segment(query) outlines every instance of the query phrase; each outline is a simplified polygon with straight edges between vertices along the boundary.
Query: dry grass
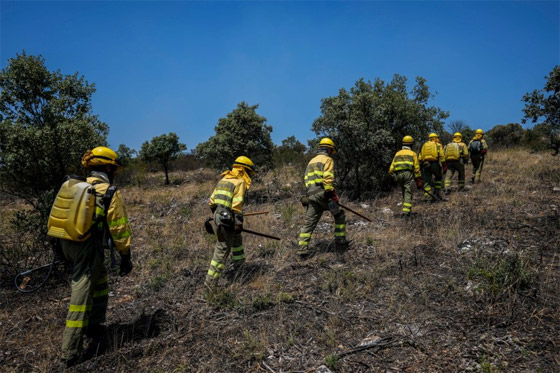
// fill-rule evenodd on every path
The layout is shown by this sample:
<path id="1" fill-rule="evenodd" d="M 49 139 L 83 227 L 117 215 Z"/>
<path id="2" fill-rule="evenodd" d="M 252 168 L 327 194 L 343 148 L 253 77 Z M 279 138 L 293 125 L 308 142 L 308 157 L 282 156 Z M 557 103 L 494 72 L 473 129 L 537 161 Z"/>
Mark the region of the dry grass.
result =
<path id="1" fill-rule="evenodd" d="M 246 211 L 268 210 L 271 214 L 246 218 L 247 228 L 283 237 L 280 243 L 244 234 L 248 268 L 236 280 L 224 275 L 219 291 L 208 294 L 202 284 L 213 252 L 214 238 L 204 233 L 202 223 L 210 214 L 206 201 L 220 175 L 203 169 L 189 174 L 171 173 L 174 186 L 160 186 L 161 175 L 146 175 L 142 186 L 122 188 L 134 232 L 133 247 L 134 271 L 127 277 L 112 276 L 108 318 L 112 349 L 106 355 L 80 364 L 78 370 L 228 372 L 312 371 L 323 364 L 339 371 L 384 371 L 388 370 L 429 371 L 558 371 L 560 367 L 560 261 L 559 220 L 560 192 L 553 192 L 553 186 L 560 186 L 560 167 L 558 160 L 545 153 L 531 154 L 520 149 L 491 153 L 483 171 L 483 184 L 472 186 L 467 192 L 451 194 L 447 203 L 429 204 L 421 202 L 420 192 L 415 194 L 414 217 L 406 222 L 398 218 L 400 194 L 348 205 L 373 218 L 370 224 L 347 212 L 347 231 L 354 244 L 347 253 L 335 253 L 331 247 L 333 219 L 326 213 L 311 240 L 317 254 L 303 263 L 296 260 L 294 253 L 304 211 L 298 202 L 301 188 L 299 170 L 287 168 L 264 175 L 253 184 Z M 52 371 L 57 364 L 69 290 L 65 285 L 47 287 L 32 295 L 15 294 L 12 289 L 4 288 L 0 300 L 0 364 L 8 371 Z M 377 337 L 385 342 L 363 350 L 356 348 L 362 341 Z"/>

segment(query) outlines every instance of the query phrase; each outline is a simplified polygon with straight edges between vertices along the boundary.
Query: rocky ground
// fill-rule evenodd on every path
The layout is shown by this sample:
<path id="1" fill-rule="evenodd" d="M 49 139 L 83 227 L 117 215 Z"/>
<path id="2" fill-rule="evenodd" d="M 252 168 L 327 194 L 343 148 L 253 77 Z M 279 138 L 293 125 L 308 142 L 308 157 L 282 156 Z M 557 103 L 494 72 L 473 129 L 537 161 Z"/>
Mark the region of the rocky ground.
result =
<path id="1" fill-rule="evenodd" d="M 316 255 L 303 262 L 295 258 L 297 232 L 303 221 L 303 208 L 298 204 L 301 170 L 287 168 L 261 177 L 252 188 L 245 211 L 271 211 L 266 215 L 246 218 L 246 228 L 281 236 L 282 242 L 244 235 L 247 264 L 240 275 L 225 274 L 216 292 L 208 292 L 203 285 L 215 238 L 203 232 L 202 223 L 210 213 L 205 203 L 219 175 L 206 170 L 172 174 L 173 186 L 161 187 L 162 175 L 148 175 L 140 182 L 122 187 L 133 230 L 133 271 L 128 277 L 111 276 L 108 318 L 109 351 L 75 366 L 74 371 L 264 372 L 479 371 L 553 372 L 560 371 L 560 160 L 545 153 L 531 154 L 523 150 L 491 152 L 484 167 L 483 183 L 449 195 L 447 203 L 426 203 L 416 191 L 412 219 L 399 219 L 400 192 L 374 200 L 347 203 L 350 207 L 373 219 L 369 223 L 347 212 L 348 234 L 354 244 L 344 253 L 334 251 L 332 243 L 333 218 L 326 213 L 311 240 Z M 3 371 L 52 371 L 59 368 L 61 338 L 70 292 L 67 283 L 56 273 L 52 282 L 33 294 L 20 294 L 8 282 L 0 290 L 0 365 Z"/>

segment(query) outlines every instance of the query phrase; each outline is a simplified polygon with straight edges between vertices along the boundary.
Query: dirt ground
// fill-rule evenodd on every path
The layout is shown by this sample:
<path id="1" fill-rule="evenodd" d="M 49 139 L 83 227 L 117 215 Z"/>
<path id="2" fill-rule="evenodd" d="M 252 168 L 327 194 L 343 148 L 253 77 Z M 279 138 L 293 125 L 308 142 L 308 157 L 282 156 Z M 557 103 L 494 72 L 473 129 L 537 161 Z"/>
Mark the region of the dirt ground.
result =
<path id="1" fill-rule="evenodd" d="M 172 174 L 173 186 L 163 187 L 161 174 L 122 188 L 133 231 L 133 272 L 125 277 L 111 276 L 108 319 L 109 350 L 70 369 L 75 371 L 224 372 L 383 372 L 389 371 L 430 372 L 476 371 L 560 372 L 560 159 L 545 153 L 531 154 L 523 150 L 505 150 L 488 154 L 480 184 L 470 185 L 471 170 L 469 165 L 466 192 L 452 192 L 443 203 L 427 203 L 416 190 L 412 218 L 400 219 L 400 192 L 377 199 L 347 203 L 350 207 L 371 218 L 369 223 L 347 211 L 347 235 L 354 242 L 347 252 L 337 252 L 332 245 L 333 218 L 326 212 L 312 238 L 313 257 L 303 262 L 296 257 L 297 237 L 305 212 L 299 204 L 301 170 L 287 168 L 255 179 L 245 211 L 271 211 L 265 215 L 246 218 L 246 228 L 279 236 L 281 242 L 243 234 L 247 264 L 237 276 L 228 271 L 220 281 L 218 290 L 210 293 L 203 285 L 216 238 L 203 232 L 202 223 L 210 214 L 206 201 L 220 175 L 207 170 Z M 59 370 L 61 338 L 71 289 L 65 281 L 53 281 L 33 294 L 20 294 L 6 283 L 0 290 L 0 370 L 14 372 Z"/>

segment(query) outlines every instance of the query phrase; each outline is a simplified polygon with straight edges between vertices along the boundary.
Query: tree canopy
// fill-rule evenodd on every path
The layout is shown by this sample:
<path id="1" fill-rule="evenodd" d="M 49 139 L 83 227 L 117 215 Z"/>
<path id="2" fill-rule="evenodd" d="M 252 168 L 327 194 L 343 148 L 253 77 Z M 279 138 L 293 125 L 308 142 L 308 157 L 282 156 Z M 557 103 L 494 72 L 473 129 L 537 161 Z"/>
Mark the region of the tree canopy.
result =
<path id="1" fill-rule="evenodd" d="M 77 74 L 65 75 L 58 71 L 50 71 L 46 68 L 44 59 L 40 56 L 27 55 L 24 51 L 9 60 L 9 64 L 0 72 L 0 188 L 2 192 L 22 198 L 33 205 L 45 221 L 56 190 L 60 185 L 64 176 L 69 173 L 79 173 L 81 157 L 87 149 L 106 144 L 108 126 L 92 113 L 91 99 L 96 87 Z"/>
<path id="2" fill-rule="evenodd" d="M 430 92 L 425 79 L 421 77 L 416 77 L 416 85 L 408 92 L 407 87 L 407 77 L 396 74 L 389 84 L 378 78 L 372 83 L 360 78 L 349 91 L 343 88 L 339 90 L 338 96 L 323 98 L 321 104 L 321 115 L 312 123 L 312 130 L 320 137 L 327 136 L 334 140 L 339 151 L 336 156 L 337 188 L 347 192 L 352 199 L 370 196 L 382 190 L 388 189 L 387 171 L 395 151 L 400 147 L 402 136 L 413 135 L 418 145 L 430 130 L 441 133 L 443 129 L 443 121 L 449 114 L 438 107 L 428 106 L 428 102 L 433 96 Z"/>
<path id="3" fill-rule="evenodd" d="M 523 100 L 526 104 L 523 110 L 525 118 L 521 121 L 525 123 L 529 120 L 536 124 L 542 118 L 544 119 L 543 123 L 547 124 L 552 130 L 560 130 L 560 65 L 556 65 L 550 73 L 548 77 L 545 77 L 547 80 L 543 89 L 541 90 L 536 90 L 523 96 Z"/>
<path id="4" fill-rule="evenodd" d="M 215 128 L 215 135 L 211 137 L 208 141 L 200 144 L 196 147 L 196 152 L 197 156 L 204 160 L 207 164 L 216 169 L 224 169 L 230 167 L 235 159 L 239 156 L 244 155 L 250 158 L 258 169 L 265 169 L 272 166 L 272 155 L 274 147 L 271 137 L 272 127 L 266 124 L 267 119 L 256 112 L 258 105 L 249 105 L 243 101 L 231 112 L 227 114 L 225 118 L 220 118 Z"/>
<path id="5" fill-rule="evenodd" d="M 169 185 L 169 178 L 168 174 L 170 161 L 176 159 L 180 153 L 186 150 L 186 145 L 179 142 L 179 137 L 174 133 L 172 132 L 167 135 L 164 134 L 153 138 L 150 142 L 147 141 L 143 143 L 139 154 L 142 159 L 147 162 L 155 162 L 162 166 L 165 172 L 166 179 L 165 184 Z"/>

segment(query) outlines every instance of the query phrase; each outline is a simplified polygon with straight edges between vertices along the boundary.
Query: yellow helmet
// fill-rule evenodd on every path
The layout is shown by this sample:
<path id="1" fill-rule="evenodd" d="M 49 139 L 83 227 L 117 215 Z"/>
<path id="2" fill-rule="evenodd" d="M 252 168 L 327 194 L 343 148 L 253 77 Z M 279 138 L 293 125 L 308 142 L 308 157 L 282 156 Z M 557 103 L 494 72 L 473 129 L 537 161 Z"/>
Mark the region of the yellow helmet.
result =
<path id="1" fill-rule="evenodd" d="M 437 140 L 438 136 L 436 133 L 430 133 L 429 135 L 429 139 L 436 138 Z"/>
<path id="2" fill-rule="evenodd" d="M 462 138 L 462 134 L 460 132 L 456 132 L 455 134 L 454 132 L 453 138 L 457 138 L 461 139 Z"/>
<path id="3" fill-rule="evenodd" d="M 485 132 L 481 129 L 477 129 L 475 132 L 475 134 L 479 134 L 483 135 L 484 133 Z"/>
<path id="4" fill-rule="evenodd" d="M 412 145 L 414 142 L 413 136 L 407 135 L 403 137 L 402 141 L 403 145 Z"/>
<path id="5" fill-rule="evenodd" d="M 235 159 L 235 160 L 233 164 L 233 167 L 241 167 L 245 169 L 251 174 L 252 174 L 256 173 L 254 168 L 254 164 L 248 157 L 244 156 L 240 156 Z"/>
<path id="6" fill-rule="evenodd" d="M 100 146 L 86 152 L 83 157 L 81 162 L 84 167 L 87 168 L 98 166 L 109 165 L 113 165 L 119 167 L 123 166 L 122 162 L 120 158 L 115 151 L 107 147 Z"/>
<path id="7" fill-rule="evenodd" d="M 336 148 L 334 142 L 329 138 L 325 138 L 321 139 L 319 144 L 319 148 L 329 148 L 333 150 L 333 154 L 337 153 L 336 152 Z"/>

